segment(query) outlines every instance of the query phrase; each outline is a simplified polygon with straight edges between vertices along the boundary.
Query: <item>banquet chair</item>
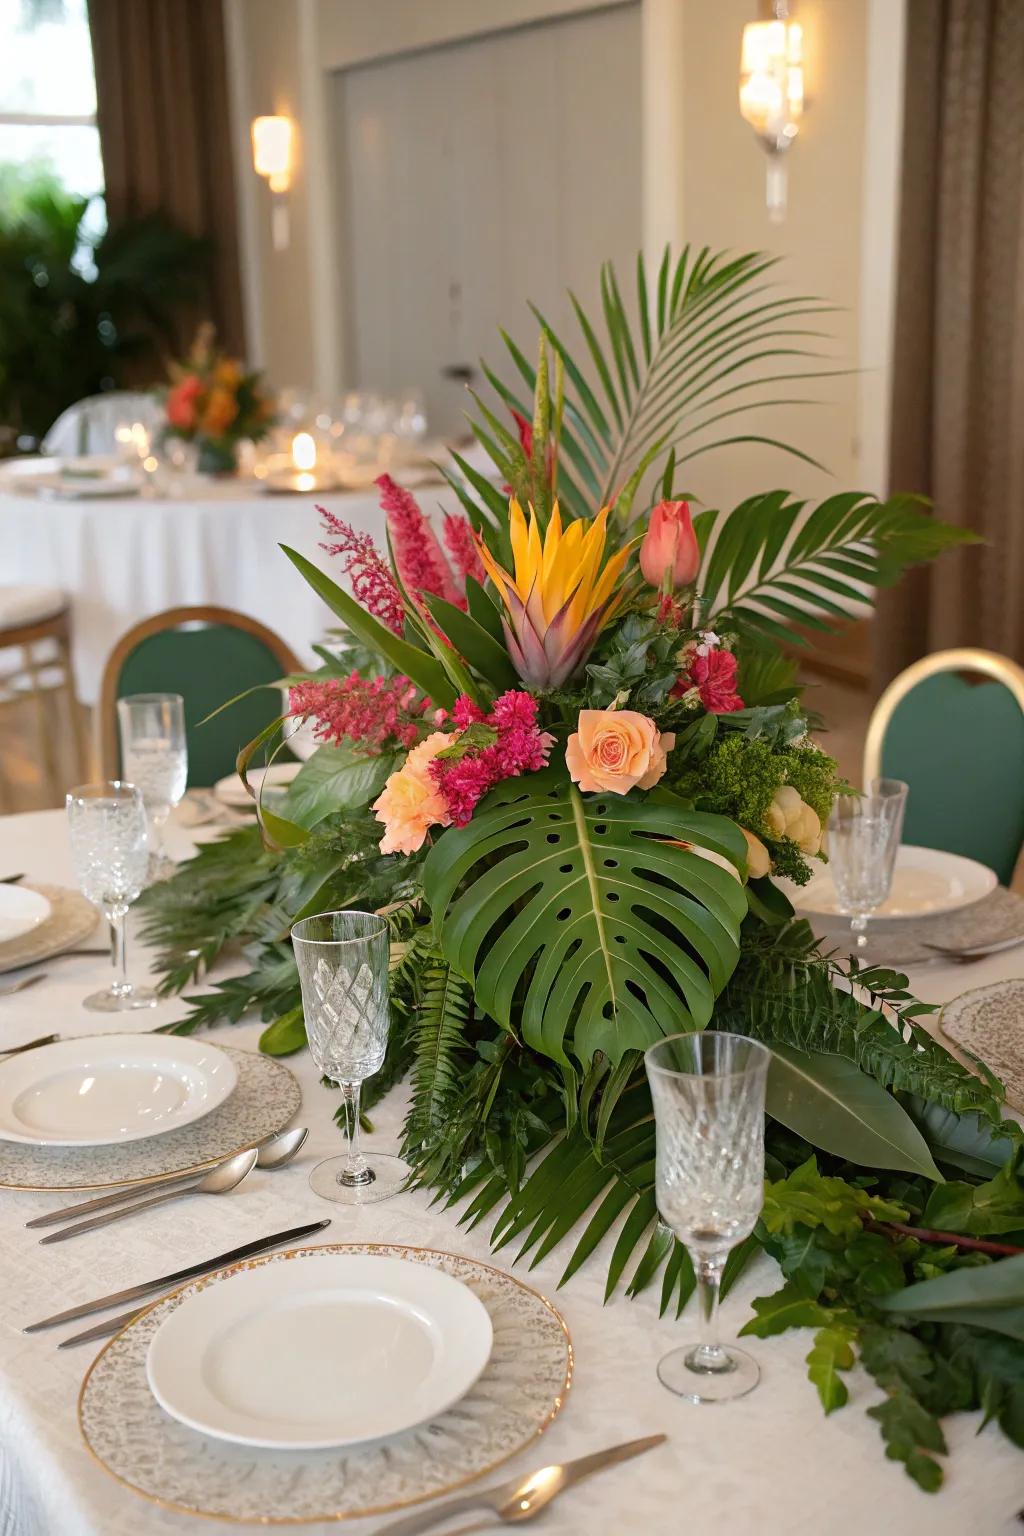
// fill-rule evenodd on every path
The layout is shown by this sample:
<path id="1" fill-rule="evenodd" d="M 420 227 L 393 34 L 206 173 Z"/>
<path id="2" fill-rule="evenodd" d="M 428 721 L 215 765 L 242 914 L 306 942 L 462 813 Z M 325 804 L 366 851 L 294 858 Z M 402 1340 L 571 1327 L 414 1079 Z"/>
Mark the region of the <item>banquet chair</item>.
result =
<path id="1" fill-rule="evenodd" d="M 139 623 L 122 636 L 108 658 L 102 679 L 98 715 L 100 761 L 104 777 L 116 777 L 121 769 L 116 700 L 129 694 L 163 692 L 179 693 L 184 699 L 190 787 L 208 787 L 234 771 L 237 752 L 281 713 L 281 692 L 271 686 L 300 667 L 287 644 L 266 626 L 240 612 L 215 606 L 197 606 L 169 609 Z M 218 707 L 250 688 L 258 689 L 208 720 Z"/>
<path id="2" fill-rule="evenodd" d="M 119 424 L 138 420 L 147 426 L 152 425 L 157 408 L 152 394 L 132 391 L 111 391 L 79 400 L 63 411 L 48 430 L 41 444 L 43 454 L 62 457 L 114 454 L 117 450 L 115 431 Z"/>
<path id="3" fill-rule="evenodd" d="M 904 828 L 905 842 L 972 857 L 996 871 L 1001 883 L 1009 886 L 1024 840 L 1024 668 L 1007 658 L 981 649 L 965 648 L 936 652 L 909 667 L 889 684 L 875 707 L 868 726 L 864 760 L 864 785 L 879 776 L 899 778 L 910 785 Z"/>
<path id="4" fill-rule="evenodd" d="M 26 586 L 0 586 L 0 714 L 33 705 L 36 722 L 38 758 L 49 803 L 56 803 L 65 787 L 59 771 L 57 752 L 58 733 L 49 706 L 51 697 L 62 700 L 69 730 L 67 736 L 73 754 L 72 781 L 78 781 L 87 759 L 81 713 L 75 697 L 70 657 L 70 616 L 66 595 L 58 588 Z M 6 800 L 6 787 L 0 779 L 0 807 Z"/>

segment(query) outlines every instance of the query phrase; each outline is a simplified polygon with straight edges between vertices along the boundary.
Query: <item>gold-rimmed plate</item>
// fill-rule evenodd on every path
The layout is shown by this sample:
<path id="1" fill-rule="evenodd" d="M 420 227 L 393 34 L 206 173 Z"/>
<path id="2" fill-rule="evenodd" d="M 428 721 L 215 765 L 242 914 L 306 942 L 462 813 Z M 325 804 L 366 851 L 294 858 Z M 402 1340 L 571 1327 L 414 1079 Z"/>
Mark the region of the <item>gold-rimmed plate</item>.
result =
<path id="1" fill-rule="evenodd" d="M 237 1083 L 229 1098 L 204 1118 L 164 1134 L 127 1143 L 101 1146 L 38 1146 L 0 1140 L 0 1188 L 36 1191 L 96 1190 L 124 1185 L 143 1186 L 163 1177 L 200 1172 L 282 1130 L 297 1112 L 302 1098 L 298 1081 L 283 1063 L 258 1053 L 221 1045 L 237 1071 Z"/>
<path id="2" fill-rule="evenodd" d="M 544 1297 L 498 1268 L 445 1252 L 383 1244 L 331 1244 L 268 1255 L 194 1281 L 153 1305 L 107 1344 L 85 1376 L 79 1399 L 79 1426 L 90 1454 L 119 1482 L 167 1509 L 229 1522 L 280 1525 L 331 1522 L 381 1514 L 450 1492 L 495 1469 L 542 1434 L 563 1406 L 572 1378 L 572 1347 L 564 1320 Z M 449 1411 L 400 1435 L 330 1453 L 251 1451 L 211 1439 L 172 1419 L 159 1408 L 147 1383 L 146 1364 L 152 1338 L 174 1310 L 200 1291 L 242 1270 L 265 1264 L 301 1263 L 305 1257 L 327 1253 L 401 1258 L 438 1269 L 470 1288 L 488 1311 L 494 1333 L 490 1361 L 473 1387 Z"/>

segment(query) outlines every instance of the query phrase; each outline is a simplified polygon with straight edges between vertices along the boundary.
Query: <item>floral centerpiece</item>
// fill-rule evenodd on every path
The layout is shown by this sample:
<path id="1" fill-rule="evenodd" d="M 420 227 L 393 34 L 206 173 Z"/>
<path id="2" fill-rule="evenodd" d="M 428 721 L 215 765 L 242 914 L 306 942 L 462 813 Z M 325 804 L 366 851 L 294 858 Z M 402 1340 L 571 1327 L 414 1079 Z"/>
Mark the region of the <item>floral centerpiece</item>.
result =
<path id="1" fill-rule="evenodd" d="M 171 385 L 165 398 L 165 435 L 197 444 L 199 472 L 214 474 L 232 473 L 236 469 L 238 444 L 243 440 L 259 441 L 274 423 L 273 399 L 266 391 L 259 371 L 247 371 L 241 362 L 227 356 L 214 346 L 214 327 L 206 322 L 200 326 L 185 363 L 171 365 Z"/>
<path id="2" fill-rule="evenodd" d="M 864 593 L 968 536 L 937 522 L 918 498 L 839 493 L 812 507 L 780 490 L 753 496 L 725 515 L 678 493 L 681 466 L 705 448 L 730 395 L 772 386 L 775 337 L 813 304 L 764 294 L 768 258 L 699 254 L 664 260 L 652 284 L 640 263 L 632 318 L 610 268 L 602 276 L 605 339 L 578 305 L 588 369 L 544 321 L 536 366 L 508 339 L 515 388 L 493 371 L 473 429 L 497 471 L 490 479 L 458 454 L 446 475 L 462 510 L 435 531 L 408 491 L 381 477 L 389 551 L 325 512 L 326 548 L 347 586 L 292 549 L 285 553 L 345 624 L 347 655 L 292 683 L 290 717 L 313 721 L 320 746 L 258 832 L 233 832 L 148 895 L 149 934 L 164 946 L 165 991 L 182 990 L 233 938 L 245 938 L 252 968 L 194 999 L 182 1031 L 261 1009 L 264 1050 L 287 1054 L 305 1043 L 288 927 L 296 917 L 349 904 L 387 911 L 392 927 L 392 1043 L 372 1094 L 407 1076 L 412 1089 L 402 1150 L 422 1181 L 463 1205 L 464 1220 L 494 1219 L 493 1241 L 539 1260 L 582 1222 L 566 1279 L 608 1238 L 608 1290 L 641 1291 L 661 1275 L 661 1309 L 682 1310 L 695 1285 L 687 1253 L 658 1219 L 654 1191 L 654 1129 L 641 1052 L 664 1035 L 708 1025 L 753 1036 L 771 1047 L 766 1204 L 756 1233 L 730 1257 L 724 1287 L 762 1250 L 779 1261 L 783 1287 L 757 1301 L 747 1332 L 814 1327 L 807 1371 L 829 1413 L 847 1401 L 843 1376 L 858 1359 L 881 1388 L 873 1414 L 892 1456 L 926 1489 L 941 1482 L 942 1413 L 981 1404 L 1019 1444 L 1024 1440 L 1024 1216 L 1019 1127 L 1002 1119 L 999 1084 L 965 1071 L 925 1030 L 901 975 L 823 954 L 774 877 L 801 883 L 827 854 L 822 835 L 839 781 L 835 762 L 816 744 L 788 651 L 804 632 L 831 628 Z M 240 773 L 275 734 L 273 726 L 239 756 Z"/>

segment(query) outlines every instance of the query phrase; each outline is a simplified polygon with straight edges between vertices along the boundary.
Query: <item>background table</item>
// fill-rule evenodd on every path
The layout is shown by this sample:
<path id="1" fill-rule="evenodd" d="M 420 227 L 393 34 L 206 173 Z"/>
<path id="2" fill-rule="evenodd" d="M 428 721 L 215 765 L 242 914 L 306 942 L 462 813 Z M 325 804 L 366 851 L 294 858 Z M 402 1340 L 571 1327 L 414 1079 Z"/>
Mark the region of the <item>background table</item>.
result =
<path id="1" fill-rule="evenodd" d="M 954 1415 L 944 1424 L 950 1448 L 945 1488 L 935 1497 L 920 1492 L 898 1465 L 886 1461 L 877 1426 L 863 1411 L 881 1396 L 863 1371 L 850 1373 L 850 1403 L 826 1420 L 806 1376 L 809 1330 L 748 1344 L 762 1367 L 762 1385 L 749 1397 L 719 1408 L 696 1408 L 671 1396 L 655 1379 L 657 1359 L 697 1328 L 692 1304 L 681 1322 L 658 1318 L 658 1285 L 636 1300 L 602 1301 L 609 1241 L 560 1292 L 555 1289 L 574 1240 L 572 1234 L 536 1269 L 522 1276 L 555 1301 L 568 1323 L 575 1349 L 575 1379 L 565 1407 L 546 1435 L 499 1474 L 505 1477 L 661 1430 L 669 1444 L 581 1485 L 548 1510 L 537 1527 L 548 1536 L 618 1536 L 625 1530 L 648 1536 L 750 1536 L 855 1536 L 926 1532 L 931 1536 L 1012 1536 L 1021 1530 L 1014 1513 L 1024 1502 L 1024 1461 L 993 1424 L 975 1439 L 981 1415 Z M 426 1192 L 412 1192 L 361 1210 L 321 1202 L 307 1187 L 312 1162 L 343 1148 L 332 1119 L 338 1093 L 321 1087 L 306 1053 L 288 1060 L 304 1088 L 300 1121 L 312 1131 L 299 1161 L 278 1173 L 257 1172 L 232 1196 L 184 1201 L 55 1247 L 42 1248 L 23 1222 L 71 1198 L 0 1191 L 0 1529 L 5 1536 L 193 1536 L 216 1525 L 167 1512 L 123 1488 L 92 1462 L 78 1434 L 75 1403 L 92 1348 L 60 1352 L 55 1344 L 69 1329 L 25 1337 L 22 1325 L 75 1303 L 204 1258 L 266 1233 L 326 1215 L 333 1219 L 322 1241 L 376 1241 L 436 1247 L 491 1261 L 484 1225 L 470 1233 L 456 1227 L 453 1214 L 430 1209 Z M 23 995 L 0 1000 L 0 1047 L 55 1030 L 68 1037 L 114 1026 L 81 1008 L 81 998 L 105 980 L 106 961 L 99 955 L 44 961 L 47 980 Z M 0 818 L 0 866 L 42 880 L 71 881 L 62 813 Z M 1021 950 L 965 967 L 925 966 L 911 980 L 921 998 L 939 1002 L 969 987 L 1022 972 Z M 723 1306 L 723 1334 L 731 1337 L 749 1316 L 751 1298 L 778 1288 L 778 1270 L 766 1256 L 749 1269 Z M 376 1110 L 369 1145 L 393 1150 L 405 1102 L 401 1088 Z M 181 1014 L 180 1001 L 125 1019 L 125 1028 L 147 1029 Z M 255 1049 L 261 1026 L 252 1022 L 218 1032 L 225 1043 Z M 298 1529 L 366 1536 L 385 1520 Z M 187 849 L 187 835 L 171 828 L 172 849 Z M 493 1261 L 511 1268 L 512 1247 Z"/>
<path id="2" fill-rule="evenodd" d="M 384 522 L 377 491 L 289 496 L 258 493 L 250 484 L 211 482 L 199 500 L 130 498 L 50 501 L 0 488 L 0 584 L 18 583 L 61 587 L 71 598 L 73 663 L 77 695 L 84 704 L 96 703 L 105 660 L 118 638 L 136 622 L 176 605 L 214 604 L 234 608 L 268 625 L 285 639 L 303 664 L 317 664 L 310 646 L 338 621 L 277 548 L 284 541 L 325 567 L 330 559 L 318 546 L 324 536 L 315 505 L 320 504 L 361 531 L 369 531 L 384 547 Z M 445 485 L 420 487 L 415 493 L 425 512 L 459 509 L 456 497 Z"/>

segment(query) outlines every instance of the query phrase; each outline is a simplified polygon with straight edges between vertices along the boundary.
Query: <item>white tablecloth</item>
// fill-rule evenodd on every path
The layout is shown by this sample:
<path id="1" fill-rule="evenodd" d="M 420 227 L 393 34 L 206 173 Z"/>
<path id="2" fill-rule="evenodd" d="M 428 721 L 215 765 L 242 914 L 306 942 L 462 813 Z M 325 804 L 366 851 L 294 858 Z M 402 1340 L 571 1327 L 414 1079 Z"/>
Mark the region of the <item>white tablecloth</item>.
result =
<path id="1" fill-rule="evenodd" d="M 636 1300 L 601 1304 L 608 1244 L 558 1293 L 556 1285 L 572 1243 L 571 1236 L 527 1277 L 563 1311 L 575 1344 L 576 1376 L 565 1407 L 542 1441 L 510 1463 L 501 1477 L 592 1451 L 624 1439 L 664 1431 L 669 1444 L 575 1488 L 541 1517 L 546 1536 L 673 1536 L 682 1531 L 698 1536 L 856 1536 L 927 1532 L 932 1536 L 1012 1536 L 1024 1494 L 1024 1461 L 993 1424 L 976 1438 L 980 1415 L 955 1415 L 944 1425 L 951 1450 L 945 1488 L 935 1497 L 920 1492 L 899 1466 L 885 1460 L 877 1425 L 863 1412 L 880 1394 L 863 1371 L 850 1374 L 850 1403 L 826 1421 L 805 1373 L 807 1330 L 749 1344 L 762 1366 L 762 1383 L 751 1396 L 721 1408 L 695 1408 L 671 1396 L 655 1379 L 658 1357 L 695 1331 L 692 1306 L 681 1322 L 657 1318 L 657 1286 Z M 228 1198 L 188 1200 L 55 1248 L 42 1248 L 23 1223 L 69 1197 L 0 1193 L 0 1536 L 179 1536 L 204 1529 L 198 1521 L 161 1510 L 121 1487 L 90 1459 L 78 1436 L 75 1401 L 91 1350 L 57 1351 L 62 1330 L 25 1337 L 21 1325 L 83 1300 L 203 1258 L 265 1233 L 330 1214 L 325 1240 L 386 1241 L 440 1247 L 487 1260 L 486 1225 L 469 1234 L 456 1227 L 453 1215 L 429 1210 L 426 1193 L 408 1193 L 361 1211 L 326 1205 L 308 1190 L 312 1162 L 342 1146 L 331 1118 L 337 1095 L 320 1086 L 306 1054 L 289 1060 L 304 1089 L 301 1121 L 312 1128 L 306 1151 L 297 1163 L 277 1173 L 257 1173 Z M 104 981 L 105 961 L 99 955 L 46 962 L 47 982 L 0 1003 L 0 1047 L 49 1031 L 94 1033 L 98 1020 L 80 1007 L 82 996 Z M 70 869 L 60 812 L 0 818 L 0 871 L 24 870 L 37 879 L 68 883 Z M 919 995 L 932 1001 L 1021 970 L 1020 953 L 1009 953 L 964 969 L 926 966 L 914 979 Z M 723 1307 L 724 1333 L 731 1336 L 750 1314 L 750 1299 L 777 1286 L 776 1266 L 763 1257 L 741 1281 Z M 401 1089 L 376 1111 L 373 1144 L 392 1149 L 403 1105 Z M 143 1030 L 181 1013 L 177 1002 L 125 1021 Z M 223 1029 L 224 1041 L 255 1049 L 258 1024 Z M 384 1523 L 359 1521 L 343 1527 L 360 1536 Z M 188 841 L 172 828 L 181 849 Z"/>
<path id="2" fill-rule="evenodd" d="M 283 541 L 329 569 L 331 559 L 318 547 L 323 535 L 315 506 L 319 503 L 360 530 L 371 532 L 383 547 L 384 523 L 376 490 L 345 494 L 289 496 L 262 495 L 230 481 L 222 487 L 213 484 L 200 500 L 99 499 L 76 501 L 48 501 L 0 487 L 0 584 L 21 583 L 62 587 L 71 597 L 73 661 L 78 698 L 89 705 L 97 700 L 104 663 L 116 640 L 136 622 L 177 605 L 213 604 L 233 608 L 265 623 L 287 641 L 303 665 L 317 663 L 310 646 L 338 622 L 277 547 Z M 455 511 L 458 502 L 446 487 L 432 485 L 416 492 L 428 514 L 440 504 Z"/>

